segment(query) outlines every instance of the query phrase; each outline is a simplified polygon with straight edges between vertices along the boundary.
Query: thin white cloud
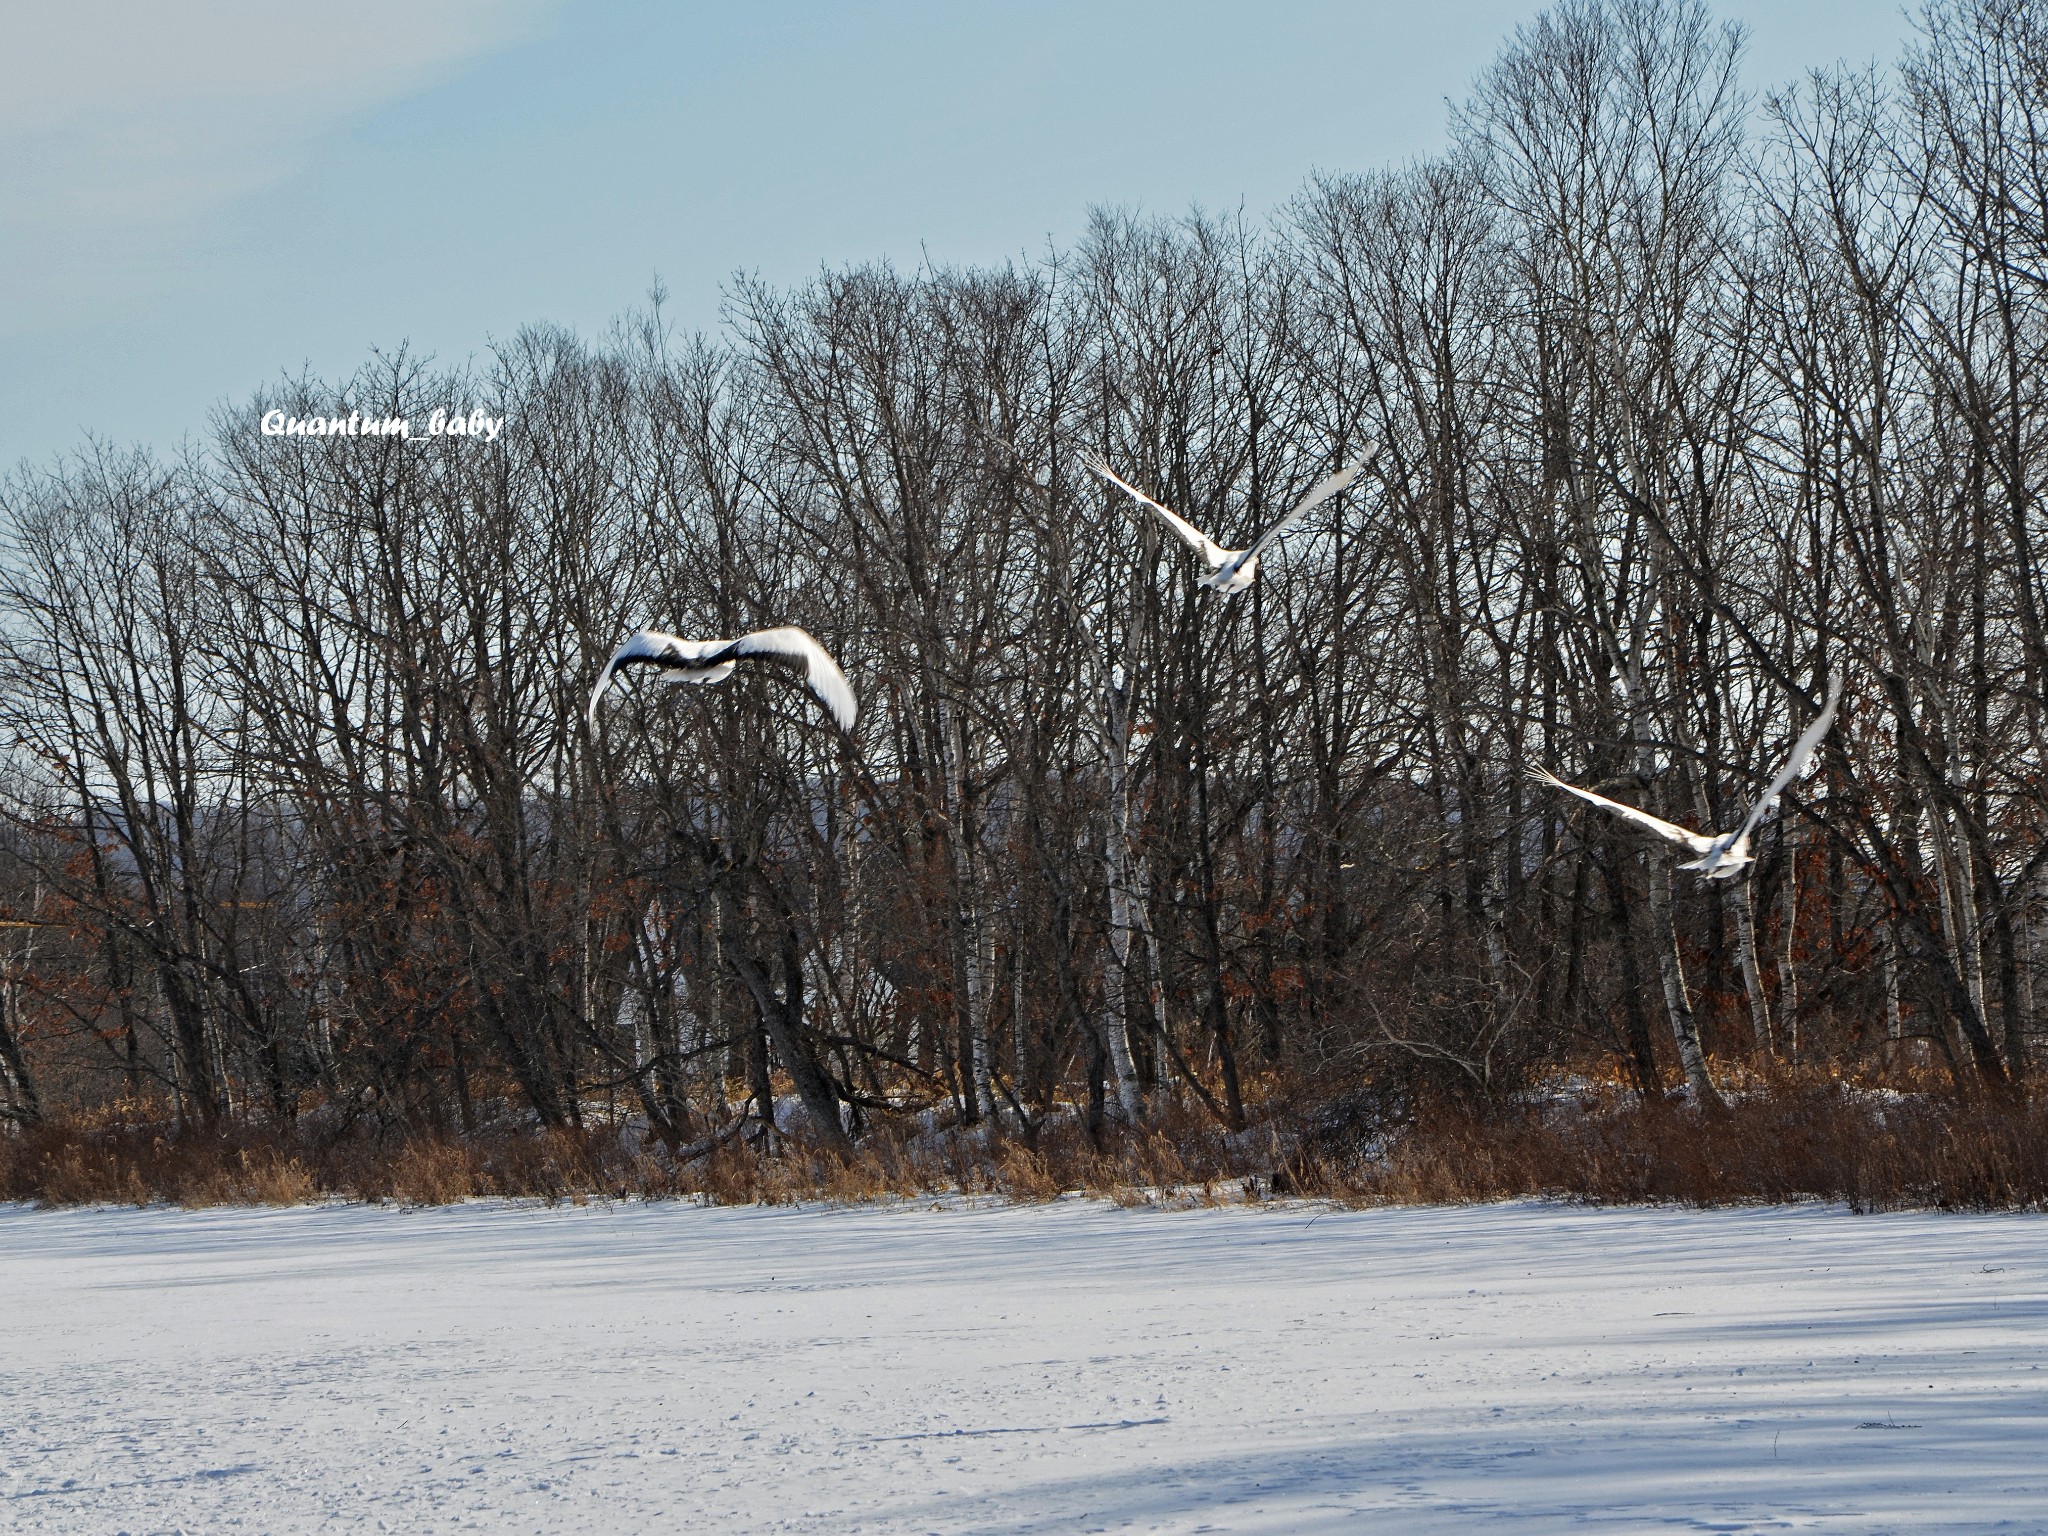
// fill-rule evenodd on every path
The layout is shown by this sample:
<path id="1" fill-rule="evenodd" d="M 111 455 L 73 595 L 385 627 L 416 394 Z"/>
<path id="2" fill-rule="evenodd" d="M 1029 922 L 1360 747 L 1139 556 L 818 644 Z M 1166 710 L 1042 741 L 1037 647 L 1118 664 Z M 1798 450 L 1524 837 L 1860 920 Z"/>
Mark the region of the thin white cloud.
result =
<path id="1" fill-rule="evenodd" d="M 335 6 L 200 0 L 169 6 L 155 0 L 21 6 L 10 16 L 0 57 L 0 222 L 11 234 L 0 260 L 0 285 L 10 291 L 5 330 L 40 328 L 88 303 L 120 305 L 147 292 L 159 256 L 200 232 L 209 213 L 300 171 L 324 134 L 355 115 L 428 88 L 480 57 L 533 34 L 551 9 L 551 0 L 351 0 Z"/>

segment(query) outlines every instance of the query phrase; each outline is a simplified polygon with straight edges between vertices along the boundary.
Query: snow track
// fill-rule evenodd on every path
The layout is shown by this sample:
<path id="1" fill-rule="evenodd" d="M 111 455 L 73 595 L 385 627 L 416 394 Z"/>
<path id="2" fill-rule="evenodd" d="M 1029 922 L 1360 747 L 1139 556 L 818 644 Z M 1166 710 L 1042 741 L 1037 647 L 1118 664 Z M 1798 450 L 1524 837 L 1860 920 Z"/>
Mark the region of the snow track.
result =
<path id="1" fill-rule="evenodd" d="M 2042 1531 L 2048 1519 L 2048 1222 L 2030 1216 L 1854 1215 L 1820 1207 L 1706 1212 L 1515 1205 L 1348 1213 L 1279 1208 L 1154 1212 L 1070 1201 L 1015 1209 L 714 1209 L 665 1204 L 553 1209 L 494 1203 L 415 1211 L 336 1205 L 285 1210 L 0 1212 L 0 1531 L 282 1531 L 1238 1531 Z"/>

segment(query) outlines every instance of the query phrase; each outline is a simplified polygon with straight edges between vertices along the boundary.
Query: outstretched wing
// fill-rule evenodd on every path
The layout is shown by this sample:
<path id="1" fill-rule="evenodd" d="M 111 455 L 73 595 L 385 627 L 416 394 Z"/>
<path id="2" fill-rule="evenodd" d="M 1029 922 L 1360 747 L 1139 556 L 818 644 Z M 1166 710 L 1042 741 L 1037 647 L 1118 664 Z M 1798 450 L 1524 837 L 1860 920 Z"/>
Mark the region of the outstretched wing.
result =
<path id="1" fill-rule="evenodd" d="M 1810 769 L 1813 757 L 1836 717 L 1842 691 L 1842 678 L 1837 674 L 1830 679 L 1826 700 L 1820 713 L 1796 741 L 1785 763 L 1764 794 L 1751 808 L 1738 835 L 1747 834 L 1775 807 L 1783 791 Z"/>
<path id="2" fill-rule="evenodd" d="M 1708 854 L 1720 839 L 1707 837 L 1662 820 L 1643 811 L 1565 782 L 1540 767 L 1531 769 L 1532 777 L 1577 796 L 1620 817 L 1626 821 L 1675 845 L 1702 856 Z"/>
<path id="3" fill-rule="evenodd" d="M 695 641 L 656 631 L 644 629 L 637 632 L 618 648 L 607 661 L 590 696 L 586 715 L 594 730 L 598 706 L 619 672 L 633 665 L 651 665 L 660 667 L 699 666 L 729 643 L 724 641 Z"/>
<path id="4" fill-rule="evenodd" d="M 1080 459 L 1085 465 L 1120 488 L 1137 501 L 1155 512 L 1214 568 L 1223 564 L 1225 554 L 1217 544 L 1173 511 L 1141 492 L 1117 475 L 1103 459 L 1090 454 L 1082 454 Z"/>
<path id="5" fill-rule="evenodd" d="M 1364 470 L 1371 456 L 1369 452 L 1317 483 L 1296 506 L 1264 531 L 1239 558 L 1240 566 L 1257 556 L 1286 533 L 1307 513 L 1351 485 Z"/>
<path id="6" fill-rule="evenodd" d="M 730 656 L 770 655 L 804 663 L 808 686 L 844 731 L 852 732 L 857 715 L 857 703 L 850 684 L 834 658 L 804 629 L 794 626 L 782 626 L 749 633 L 714 655 L 718 661 Z"/>

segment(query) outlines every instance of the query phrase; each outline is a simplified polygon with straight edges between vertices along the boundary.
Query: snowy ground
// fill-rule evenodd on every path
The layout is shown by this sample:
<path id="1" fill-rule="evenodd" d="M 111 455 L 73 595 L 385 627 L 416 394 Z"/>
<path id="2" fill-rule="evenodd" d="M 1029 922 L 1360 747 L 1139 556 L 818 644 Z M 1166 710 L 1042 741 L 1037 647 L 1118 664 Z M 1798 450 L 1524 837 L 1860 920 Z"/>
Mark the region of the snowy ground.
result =
<path id="1" fill-rule="evenodd" d="M 1818 1208 L 1705 1212 L 1520 1205 L 1349 1213 L 1286 1209 L 1135 1212 L 1075 1201 L 1035 1209 L 704 1209 L 680 1205 L 47 1212 L 0 1206 L 0 1529 L 26 1531 L 1161 1531 L 1786 1530 L 2048 1530 L 2048 1221 L 2025 1217 L 1850 1214 Z"/>

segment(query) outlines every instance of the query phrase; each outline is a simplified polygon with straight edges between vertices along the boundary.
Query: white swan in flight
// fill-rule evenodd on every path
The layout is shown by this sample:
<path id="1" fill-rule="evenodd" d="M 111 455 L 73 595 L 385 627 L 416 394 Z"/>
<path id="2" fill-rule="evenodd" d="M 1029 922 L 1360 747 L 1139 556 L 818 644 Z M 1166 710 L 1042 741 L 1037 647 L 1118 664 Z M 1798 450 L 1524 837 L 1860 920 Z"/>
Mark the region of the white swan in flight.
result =
<path id="1" fill-rule="evenodd" d="M 846 676 L 831 655 L 806 631 L 791 625 L 751 632 L 733 640 L 691 640 L 652 630 L 639 630 L 608 659 L 591 694 L 587 714 L 594 731 L 599 705 L 618 673 L 631 666 L 657 667 L 662 682 L 706 684 L 721 682 L 731 675 L 740 656 L 771 656 L 805 663 L 808 685 L 842 729 L 851 732 L 857 715 L 857 703 Z"/>
<path id="2" fill-rule="evenodd" d="M 1824 708 L 1793 746 L 1787 760 L 1764 794 L 1752 805 L 1737 831 L 1713 838 L 1673 824 L 1638 809 L 1562 781 L 1539 766 L 1531 771 L 1534 777 L 1611 812 L 1634 825 L 1698 856 L 1678 867 L 1698 871 L 1704 879 L 1733 879 L 1753 862 L 1749 838 L 1761 820 L 1775 808 L 1784 789 L 1810 769 L 1818 747 L 1835 719 L 1843 685 L 1839 674 L 1831 679 Z"/>
<path id="3" fill-rule="evenodd" d="M 1296 506 L 1264 531 L 1246 550 L 1230 550 L 1222 547 L 1169 508 L 1149 497 L 1118 476 L 1101 457 L 1083 453 L 1082 462 L 1158 515 L 1208 563 L 1210 573 L 1199 584 L 1223 594 L 1234 593 L 1251 585 L 1258 577 L 1261 554 L 1295 525 L 1307 512 L 1349 486 L 1365 468 L 1371 456 L 1369 452 L 1317 483 Z"/>

